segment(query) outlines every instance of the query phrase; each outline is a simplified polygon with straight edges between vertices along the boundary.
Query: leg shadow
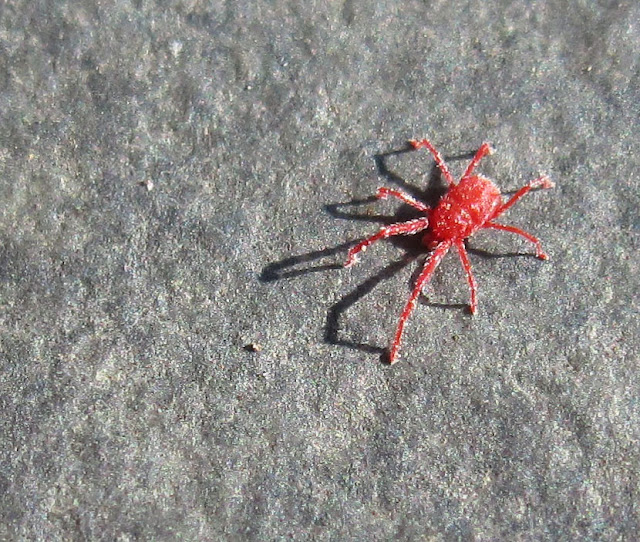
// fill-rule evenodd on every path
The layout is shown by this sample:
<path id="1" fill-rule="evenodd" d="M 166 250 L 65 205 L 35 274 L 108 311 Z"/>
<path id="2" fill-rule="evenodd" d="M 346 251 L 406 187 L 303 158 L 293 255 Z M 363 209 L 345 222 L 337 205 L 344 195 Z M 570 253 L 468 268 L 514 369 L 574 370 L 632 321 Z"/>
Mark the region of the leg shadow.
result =
<path id="1" fill-rule="evenodd" d="M 296 269 L 288 270 L 289 268 L 338 254 L 344 252 L 357 242 L 353 241 L 342 244 L 332 248 L 320 250 L 297 256 L 286 258 L 278 262 L 271 263 L 264 268 L 259 277 L 260 282 L 272 282 L 278 280 L 296 277 L 312 273 L 338 269 L 342 269 L 343 265 L 336 263 L 332 263 L 310 266 L 300 269 Z"/>
<path id="2" fill-rule="evenodd" d="M 382 362 L 388 362 L 388 349 L 359 342 L 343 338 L 340 334 L 340 321 L 342 314 L 362 298 L 368 294 L 381 282 L 393 276 L 409 264 L 415 259 L 415 255 L 407 255 L 382 269 L 382 270 L 359 285 L 351 292 L 345 296 L 332 306 L 328 311 L 325 329 L 325 341 L 330 344 L 342 346 L 362 351 L 368 353 L 380 354 Z"/>

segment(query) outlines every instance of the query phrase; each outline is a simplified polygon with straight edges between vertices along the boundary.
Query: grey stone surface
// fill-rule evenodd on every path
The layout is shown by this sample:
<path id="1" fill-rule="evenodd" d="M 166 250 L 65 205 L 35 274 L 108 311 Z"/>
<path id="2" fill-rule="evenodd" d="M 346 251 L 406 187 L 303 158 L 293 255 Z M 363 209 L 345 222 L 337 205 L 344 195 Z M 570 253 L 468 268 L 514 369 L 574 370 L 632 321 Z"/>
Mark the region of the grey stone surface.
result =
<path id="1" fill-rule="evenodd" d="M 639 531 L 640 401 L 638 305 L 639 248 L 640 6 L 637 2 L 492 1 L 268 2 L 14 0 L 0 6 L 0 538 L 8 540 L 633 540 Z M 457 174 L 484 139 L 498 148 L 480 167 L 508 194 L 544 171 L 558 187 L 528 195 L 504 219 L 540 236 L 552 259 L 541 263 L 518 237 L 483 231 L 469 242 L 480 295 L 478 316 L 466 314 L 467 288 L 455 253 L 446 257 L 409 322 L 399 365 L 381 363 L 422 257 L 412 239 L 378 243 L 350 270 L 340 268 L 348 246 L 390 220 L 411 216 L 401 205 L 367 199 L 382 184 L 431 198 L 440 184 L 427 152 L 402 153 L 407 138 L 431 137 Z"/>

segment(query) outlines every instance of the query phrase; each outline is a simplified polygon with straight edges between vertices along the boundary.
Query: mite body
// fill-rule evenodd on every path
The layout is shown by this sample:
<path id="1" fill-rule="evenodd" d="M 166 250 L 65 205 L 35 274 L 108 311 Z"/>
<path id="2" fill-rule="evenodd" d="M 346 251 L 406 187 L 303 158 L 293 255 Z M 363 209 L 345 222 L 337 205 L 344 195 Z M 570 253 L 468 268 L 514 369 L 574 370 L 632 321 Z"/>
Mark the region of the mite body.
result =
<path id="1" fill-rule="evenodd" d="M 414 149 L 425 147 L 431 152 L 448 186 L 448 190 L 435 207 L 431 208 L 422 202 L 401 191 L 383 187 L 378 189 L 377 198 L 393 196 L 421 211 L 425 216 L 416 219 L 383 227 L 375 234 L 359 243 L 350 250 L 345 266 L 349 267 L 354 264 L 359 253 L 378 240 L 397 235 L 423 234 L 422 243 L 432 251 L 427 259 L 401 315 L 396 333 L 390 351 L 389 362 L 396 363 L 404 327 L 415 306 L 418 296 L 449 249 L 455 246 L 466 274 L 470 292 L 470 310 L 473 315 L 477 309 L 477 288 L 464 242 L 480 229 L 489 228 L 509 232 L 521 236 L 535 245 L 537 258 L 547 259 L 540 242 L 536 237 L 516 227 L 501 224 L 494 221 L 533 188 L 551 188 L 555 185 L 545 175 L 531 181 L 520 189 L 505 203 L 497 186 L 489 178 L 472 174 L 483 156 L 492 154 L 493 150 L 488 143 L 483 143 L 456 184 L 441 155 L 428 140 L 409 141 Z"/>

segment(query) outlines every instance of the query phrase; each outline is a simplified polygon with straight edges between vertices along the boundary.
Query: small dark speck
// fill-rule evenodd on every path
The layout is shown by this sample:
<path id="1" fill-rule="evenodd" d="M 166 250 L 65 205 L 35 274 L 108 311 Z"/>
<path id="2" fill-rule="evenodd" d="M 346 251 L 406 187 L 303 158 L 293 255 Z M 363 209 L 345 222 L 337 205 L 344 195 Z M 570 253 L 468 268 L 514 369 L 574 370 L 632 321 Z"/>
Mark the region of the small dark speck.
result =
<path id="1" fill-rule="evenodd" d="M 138 183 L 139 185 L 144 187 L 149 191 L 153 190 L 154 186 L 154 184 L 152 180 L 148 179 L 141 181 Z"/>
<path id="2" fill-rule="evenodd" d="M 257 343 L 250 343 L 244 346 L 244 350 L 255 353 L 255 352 L 259 352 L 263 349 L 262 345 L 261 345 Z"/>

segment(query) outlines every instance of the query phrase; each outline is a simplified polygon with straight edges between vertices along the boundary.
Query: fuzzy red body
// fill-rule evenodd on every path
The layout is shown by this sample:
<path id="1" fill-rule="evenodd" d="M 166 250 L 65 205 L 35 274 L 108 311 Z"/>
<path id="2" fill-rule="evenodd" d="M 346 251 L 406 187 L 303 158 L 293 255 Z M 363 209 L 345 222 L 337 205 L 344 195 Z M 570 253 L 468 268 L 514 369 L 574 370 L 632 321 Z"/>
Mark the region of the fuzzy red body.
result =
<path id="1" fill-rule="evenodd" d="M 433 251 L 427 259 L 402 313 L 390 351 L 389 360 L 392 364 L 396 361 L 405 324 L 414 308 L 420 293 L 451 246 L 456 248 L 466 274 L 471 296 L 469 308 L 472 314 L 477 310 L 477 288 L 464 242 L 480 229 L 487 228 L 509 232 L 521 236 L 535 245 L 537 258 L 547 259 L 540 242 L 536 237 L 516 227 L 494 222 L 498 217 L 533 188 L 550 188 L 555 185 L 544 175 L 530 182 L 518 190 L 507 202 L 503 202 L 499 189 L 492 181 L 480 175 L 474 175 L 473 171 L 484 156 L 491 154 L 493 150 L 488 143 L 483 143 L 456 184 L 441 155 L 428 140 L 409 141 L 414 149 L 425 147 L 431 152 L 449 188 L 435 208 L 431 208 L 422 202 L 401 191 L 384 187 L 378 189 L 377 198 L 395 197 L 423 213 L 423 217 L 383 227 L 375 234 L 360 242 L 350 250 L 345 266 L 350 266 L 355 263 L 357 254 L 376 241 L 398 235 L 423 234 L 422 243 Z"/>
<path id="2" fill-rule="evenodd" d="M 455 185 L 443 196 L 438 204 L 431 212 L 429 216 L 429 230 L 423 238 L 424 245 L 434 249 L 436 244 L 446 240 L 466 239 L 472 235 L 488 221 L 493 218 L 502 201 L 499 189 L 488 179 L 478 176 L 471 176 L 461 180 L 459 184 Z"/>

